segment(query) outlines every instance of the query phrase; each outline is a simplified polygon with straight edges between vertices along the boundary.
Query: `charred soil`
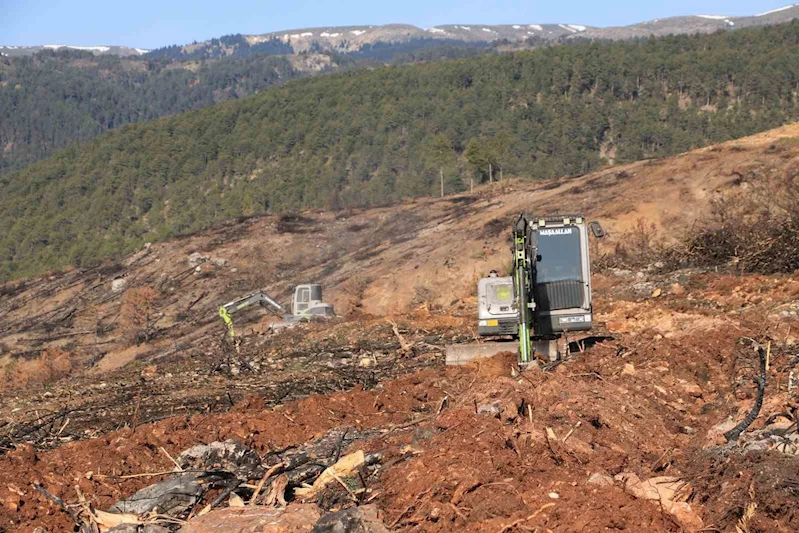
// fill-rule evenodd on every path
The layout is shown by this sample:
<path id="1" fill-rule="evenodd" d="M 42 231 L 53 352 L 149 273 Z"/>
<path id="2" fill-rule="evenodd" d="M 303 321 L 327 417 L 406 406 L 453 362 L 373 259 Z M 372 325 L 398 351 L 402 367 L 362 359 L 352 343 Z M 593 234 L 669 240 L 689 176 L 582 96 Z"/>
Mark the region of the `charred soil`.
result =
<path id="1" fill-rule="evenodd" d="M 799 529 L 797 455 L 799 279 L 796 274 L 743 274 L 743 269 L 660 265 L 645 246 L 628 252 L 643 259 L 629 268 L 606 261 L 593 280 L 598 328 L 613 336 L 557 364 L 520 372 L 509 353 L 457 369 L 442 365 L 447 344 L 475 342 L 475 284 L 481 273 L 506 265 L 508 242 L 502 224 L 519 213 L 583 209 L 603 222 L 612 243 L 594 251 L 603 258 L 621 241 L 629 244 L 642 216 L 655 226 L 652 235 L 667 240 L 701 223 L 712 211 L 713 198 L 741 191 L 761 176 L 786 176 L 799 158 L 798 143 L 770 150 L 781 139 L 799 136 L 796 125 L 674 158 L 608 169 L 586 176 L 543 183 L 508 182 L 454 198 L 351 213 L 319 213 L 241 220 L 202 234 L 147 247 L 115 263 L 57 273 L 0 287 L 2 404 L 0 408 L 0 531 L 73 531 L 73 513 L 88 508 L 102 510 L 152 484 L 175 477 L 175 458 L 193 446 L 233 440 L 256 454 L 265 469 L 313 449 L 316 473 L 359 450 L 368 457 L 357 490 L 342 482 L 308 497 L 298 476 L 270 477 L 264 492 L 287 500 L 289 508 L 308 498 L 320 514 L 363 505 L 376 506 L 390 531 L 529 531 L 795 531 Z M 319 281 L 341 317 L 273 333 L 267 317 L 254 311 L 236 321 L 242 343 L 229 342 L 215 311 L 221 303 L 260 287 L 283 301 L 296 283 Z M 251 498 L 263 472 L 255 468 L 234 486 L 216 486 L 165 526 L 173 528 L 221 495 Z M 746 417 L 757 401 L 758 346 L 769 351 L 763 407 L 738 441 L 727 442 L 723 434 Z M 67 512 L 35 486 L 64 501 Z"/>

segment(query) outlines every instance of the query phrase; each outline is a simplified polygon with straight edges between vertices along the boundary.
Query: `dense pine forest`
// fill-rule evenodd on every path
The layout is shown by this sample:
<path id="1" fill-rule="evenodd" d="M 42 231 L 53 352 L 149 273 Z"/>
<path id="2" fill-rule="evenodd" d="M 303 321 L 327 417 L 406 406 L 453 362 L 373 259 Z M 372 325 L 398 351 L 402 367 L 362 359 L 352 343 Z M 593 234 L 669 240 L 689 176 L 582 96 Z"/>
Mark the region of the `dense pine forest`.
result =
<path id="1" fill-rule="evenodd" d="M 0 175 L 20 169 L 73 142 L 87 141 L 112 128 L 208 106 L 220 101 L 245 97 L 263 88 L 304 75 L 305 71 L 295 68 L 288 58 L 263 55 L 190 64 L 171 64 L 165 60 L 95 56 L 88 52 L 65 50 L 41 52 L 31 57 L 0 58 Z"/>
<path id="2" fill-rule="evenodd" d="M 383 63 L 401 64 L 452 58 L 471 57 L 494 50 L 488 43 L 460 44 L 437 40 L 418 39 L 408 43 L 373 45 L 353 53 L 315 52 L 293 55 L 293 47 L 275 39 L 251 46 L 240 34 L 210 40 L 210 46 L 187 54 L 182 47 L 172 46 L 152 51 L 144 57 L 95 56 L 91 52 L 64 49 L 60 51 L 46 50 L 29 57 L 0 57 L 0 148 L 0 175 L 19 170 L 74 142 L 85 142 L 113 128 L 206 107 L 218 102 L 246 97 L 272 85 L 309 75 L 379 66 Z"/>
<path id="3" fill-rule="evenodd" d="M 146 241 L 189 233 L 233 217 L 314 207 L 335 209 L 386 204 L 408 197 L 436 194 L 442 171 L 447 194 L 464 190 L 472 179 L 487 181 L 490 174 L 534 179 L 588 172 L 606 163 L 662 156 L 776 127 L 799 116 L 799 21 L 780 26 L 700 36 L 681 36 L 622 43 L 591 43 L 546 47 L 526 52 L 363 70 L 293 81 L 241 100 L 220 103 L 205 109 L 116 129 L 82 146 L 72 146 L 24 170 L 0 178 L 4 194 L 0 201 L 0 279 L 13 278 L 68 264 L 83 265 L 130 250 Z"/>

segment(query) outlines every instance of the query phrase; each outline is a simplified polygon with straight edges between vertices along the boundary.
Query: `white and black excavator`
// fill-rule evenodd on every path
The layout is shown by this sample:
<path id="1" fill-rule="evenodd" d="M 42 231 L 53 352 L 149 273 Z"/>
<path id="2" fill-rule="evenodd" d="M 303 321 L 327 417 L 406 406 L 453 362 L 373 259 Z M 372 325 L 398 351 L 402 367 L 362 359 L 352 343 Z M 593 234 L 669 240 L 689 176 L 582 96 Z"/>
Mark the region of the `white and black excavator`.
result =
<path id="1" fill-rule="evenodd" d="M 512 225 L 513 247 L 513 268 L 510 276 L 500 278 L 495 271 L 478 282 L 478 333 L 481 337 L 518 338 L 519 365 L 525 366 L 536 361 L 535 355 L 539 354 L 549 361 L 555 361 L 565 356 L 568 350 L 567 334 L 591 331 L 593 324 L 593 314 L 589 249 L 589 231 L 597 238 L 604 237 L 604 232 L 598 222 L 587 223 L 584 215 L 570 215 L 527 218 L 523 213 Z M 476 358 L 488 357 L 503 351 L 516 351 L 507 341 L 465 345 L 452 345 L 447 348 L 447 364 L 460 364 Z"/>
<path id="2" fill-rule="evenodd" d="M 232 315 L 249 307 L 256 304 L 272 312 L 282 320 L 271 325 L 272 330 L 292 326 L 298 323 L 316 318 L 329 318 L 335 316 L 333 305 L 322 302 L 322 288 L 320 284 L 303 284 L 295 287 L 291 313 L 286 313 L 285 308 L 263 290 L 256 291 L 223 305 L 219 309 L 219 314 L 225 324 L 230 337 L 235 337 L 235 333 Z"/>

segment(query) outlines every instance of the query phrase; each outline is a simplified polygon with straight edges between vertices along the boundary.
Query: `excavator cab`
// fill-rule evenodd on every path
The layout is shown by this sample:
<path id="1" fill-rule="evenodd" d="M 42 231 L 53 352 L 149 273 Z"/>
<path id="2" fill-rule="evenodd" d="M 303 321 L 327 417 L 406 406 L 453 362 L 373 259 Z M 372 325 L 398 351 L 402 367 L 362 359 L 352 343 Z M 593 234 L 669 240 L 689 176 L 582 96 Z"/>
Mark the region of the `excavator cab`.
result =
<path id="1" fill-rule="evenodd" d="M 534 219 L 529 223 L 530 243 L 531 249 L 535 250 L 535 260 L 533 284 L 533 299 L 535 306 L 533 317 L 533 331 L 538 335 L 550 335 L 573 331 L 589 331 L 592 327 L 592 301 L 588 227 L 582 215 L 559 217 L 549 217 Z"/>
<path id="2" fill-rule="evenodd" d="M 334 316 L 334 312 L 333 305 L 322 302 L 322 288 L 320 284 L 306 284 L 299 285 L 295 288 L 292 308 L 294 317 L 327 317 Z"/>

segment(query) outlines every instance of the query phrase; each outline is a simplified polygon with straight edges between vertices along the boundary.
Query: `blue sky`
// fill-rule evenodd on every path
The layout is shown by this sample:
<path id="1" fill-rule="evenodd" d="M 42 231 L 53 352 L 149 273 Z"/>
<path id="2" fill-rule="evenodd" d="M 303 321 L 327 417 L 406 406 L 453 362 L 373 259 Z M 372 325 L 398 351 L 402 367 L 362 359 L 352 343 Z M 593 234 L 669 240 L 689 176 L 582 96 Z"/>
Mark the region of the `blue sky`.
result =
<path id="1" fill-rule="evenodd" d="M 673 0 L 669 1 L 625 0 L 404 0 L 397 1 L 375 0 L 279 0 L 137 0 L 121 2 L 112 0 L 0 0 L 0 45 L 56 44 L 93 45 L 123 45 L 147 48 L 198 41 L 233 33 L 255 34 L 296 28 L 326 26 L 380 24 L 399 22 L 425 27 L 441 24 L 567 23 L 597 26 L 620 25 L 669 16 L 695 14 L 749 15 L 788 5 L 791 0 Z"/>

